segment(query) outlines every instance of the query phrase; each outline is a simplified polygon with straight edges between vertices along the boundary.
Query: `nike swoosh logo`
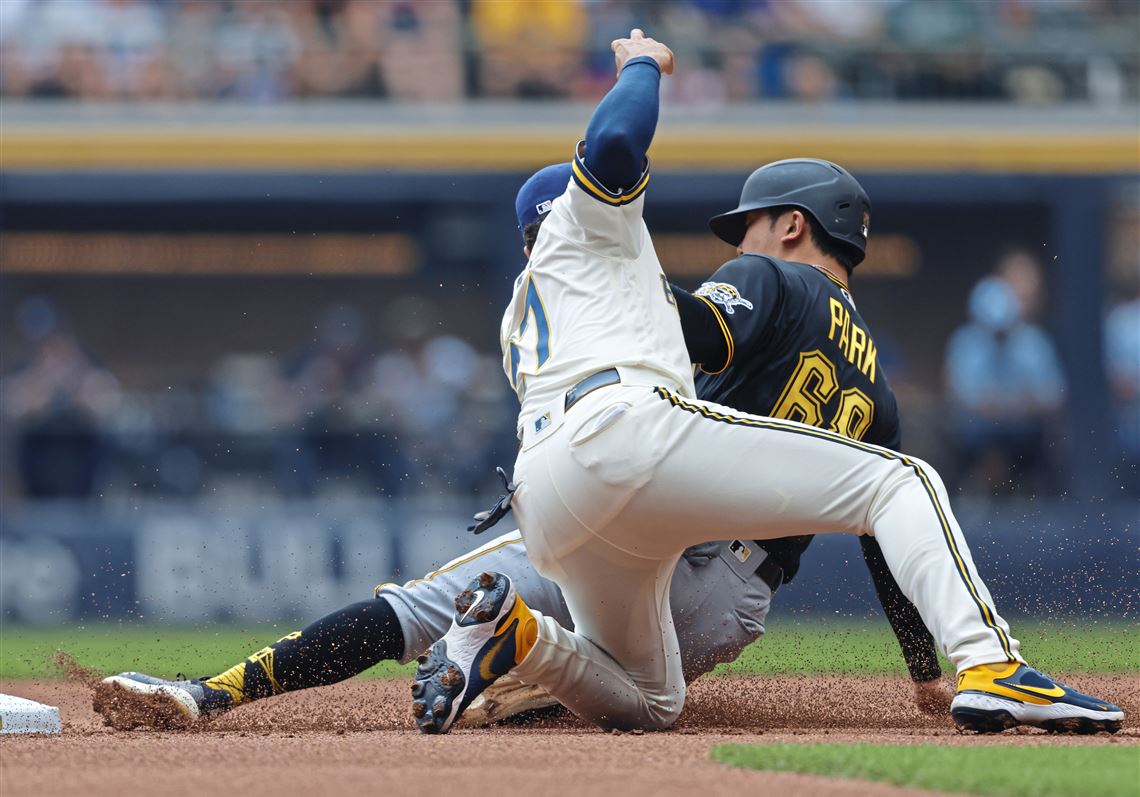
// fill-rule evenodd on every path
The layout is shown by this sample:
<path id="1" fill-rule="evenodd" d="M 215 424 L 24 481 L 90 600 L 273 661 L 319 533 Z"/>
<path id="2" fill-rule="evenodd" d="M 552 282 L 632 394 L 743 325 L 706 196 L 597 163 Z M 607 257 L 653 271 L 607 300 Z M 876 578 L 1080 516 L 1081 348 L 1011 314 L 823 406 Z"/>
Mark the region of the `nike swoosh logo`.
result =
<path id="1" fill-rule="evenodd" d="M 475 591 L 476 598 L 469 607 L 461 619 L 467 619 L 468 615 L 481 603 L 485 595 L 485 591 L 480 589 Z"/>
<path id="2" fill-rule="evenodd" d="M 1064 689 L 1055 685 L 1048 689 L 1023 685 L 1017 685 L 999 681 L 994 682 L 1009 689 L 1033 695 L 1054 698 L 1064 697 L 1065 693 Z"/>
<path id="3" fill-rule="evenodd" d="M 490 664 L 497 656 L 499 652 L 507 641 L 514 633 L 513 624 L 512 627 L 506 630 L 498 639 L 480 660 L 479 667 L 479 675 L 485 681 L 492 681 L 498 678 L 499 675 L 490 670 Z"/>

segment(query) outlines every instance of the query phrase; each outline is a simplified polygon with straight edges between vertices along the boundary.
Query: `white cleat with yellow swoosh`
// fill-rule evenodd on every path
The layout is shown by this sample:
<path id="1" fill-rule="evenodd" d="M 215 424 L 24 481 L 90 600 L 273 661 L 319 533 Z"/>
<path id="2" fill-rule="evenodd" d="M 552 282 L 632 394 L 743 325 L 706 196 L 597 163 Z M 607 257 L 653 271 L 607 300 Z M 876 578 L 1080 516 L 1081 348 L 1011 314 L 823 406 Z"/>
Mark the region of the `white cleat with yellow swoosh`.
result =
<path id="1" fill-rule="evenodd" d="M 472 701 L 497 679 L 508 672 L 525 658 L 537 639 L 537 622 L 507 575 L 483 572 L 455 599 L 456 613 L 448 633 L 417 659 L 419 664 L 412 687 L 412 713 L 419 730 L 424 733 L 446 733 Z"/>
<path id="2" fill-rule="evenodd" d="M 1077 691 L 1019 662 L 1009 662 L 999 665 L 982 665 L 970 668 L 958 674 L 958 689 L 951 706 L 951 713 L 959 729 L 988 733 L 997 732 L 1020 725 L 1036 726 L 1052 732 L 1080 733 L 1115 732 L 1120 729 L 1125 714 L 1120 708 L 1106 701 Z"/>

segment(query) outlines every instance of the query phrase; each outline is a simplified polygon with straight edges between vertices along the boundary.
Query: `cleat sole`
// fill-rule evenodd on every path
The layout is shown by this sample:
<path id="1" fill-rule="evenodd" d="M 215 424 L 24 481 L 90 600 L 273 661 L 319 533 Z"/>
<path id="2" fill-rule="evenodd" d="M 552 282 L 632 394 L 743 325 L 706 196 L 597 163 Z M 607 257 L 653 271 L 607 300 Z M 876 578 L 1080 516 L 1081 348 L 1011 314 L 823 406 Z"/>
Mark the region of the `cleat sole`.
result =
<path id="1" fill-rule="evenodd" d="M 1123 722 L 1115 720 L 1098 720 L 1082 717 L 1045 721 L 1037 725 L 1050 733 L 1058 733 L 1084 735 L 1106 732 L 1112 734 L 1117 733 L 1121 728 Z"/>
<path id="2" fill-rule="evenodd" d="M 1021 726 L 1037 727 L 1052 733 L 1086 735 L 1104 732 L 1115 734 L 1122 728 L 1122 722 L 1117 720 L 1098 720 L 1085 717 L 1071 717 L 1037 721 L 1016 719 L 1007 711 L 986 711 L 977 709 L 966 708 L 953 710 L 952 715 L 959 730 L 981 733 L 999 733 L 1014 727 Z"/>
<path id="3" fill-rule="evenodd" d="M 459 667 L 447 657 L 446 643 L 441 639 L 431 647 L 417 669 L 412 690 L 417 699 L 413 703 L 413 717 L 419 730 L 430 735 L 447 731 L 446 721 L 456 700 L 462 696 L 466 682 Z"/>
<path id="4" fill-rule="evenodd" d="M 975 691 L 958 693 L 951 708 L 951 714 L 959 730 L 983 733 L 999 733 L 1010 728 L 1021 726 L 1041 728 L 1049 732 L 1071 734 L 1116 733 L 1122 726 L 1123 713 L 1118 710 L 1111 712 L 1095 712 L 1080 707 L 1059 703 L 1048 705 L 1029 705 L 1001 696 Z"/>
<path id="5" fill-rule="evenodd" d="M 516 597 L 509 577 L 484 572 L 455 598 L 456 613 L 451 630 L 419 658 L 412 691 L 414 721 L 421 732 L 431 734 L 446 733 L 472 700 L 491 682 L 509 668 L 510 664 L 493 658 L 497 656 L 513 661 L 514 645 L 505 646 L 505 642 L 512 639 L 514 624 L 507 628 L 496 628 L 493 623 L 497 617 L 510 617 L 507 601 Z M 499 634 L 504 641 L 492 647 L 482 647 Z M 488 667 L 493 676 L 488 678 Z M 495 660 L 483 659 L 488 656 Z"/>
<path id="6" fill-rule="evenodd" d="M 962 708 L 952 710 L 952 716 L 959 730 L 980 733 L 998 733 L 1022 724 L 1008 712 L 1001 710 L 991 711 L 969 708 Z"/>
<path id="7" fill-rule="evenodd" d="M 455 598 L 454 603 L 456 613 L 462 616 L 467 614 L 476 598 L 476 594 L 469 589 L 465 589 Z"/>

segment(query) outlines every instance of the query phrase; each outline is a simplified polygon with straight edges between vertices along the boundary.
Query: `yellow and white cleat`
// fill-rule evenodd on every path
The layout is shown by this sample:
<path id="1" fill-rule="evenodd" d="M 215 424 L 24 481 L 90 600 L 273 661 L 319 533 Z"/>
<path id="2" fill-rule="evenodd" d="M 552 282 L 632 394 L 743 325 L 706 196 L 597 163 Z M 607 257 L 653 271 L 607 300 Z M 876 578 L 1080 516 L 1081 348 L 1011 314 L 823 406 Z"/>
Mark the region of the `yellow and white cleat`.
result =
<path id="1" fill-rule="evenodd" d="M 1010 662 L 1000 665 L 981 665 L 959 672 L 957 693 L 951 705 L 951 713 L 959 729 L 987 733 L 992 733 L 1023 725 L 1038 727 L 1053 732 L 1086 734 L 1104 731 L 1114 733 L 1120 729 L 1124 716 L 1120 708 L 1106 701 L 1074 690 L 1034 669 L 1018 662 Z"/>

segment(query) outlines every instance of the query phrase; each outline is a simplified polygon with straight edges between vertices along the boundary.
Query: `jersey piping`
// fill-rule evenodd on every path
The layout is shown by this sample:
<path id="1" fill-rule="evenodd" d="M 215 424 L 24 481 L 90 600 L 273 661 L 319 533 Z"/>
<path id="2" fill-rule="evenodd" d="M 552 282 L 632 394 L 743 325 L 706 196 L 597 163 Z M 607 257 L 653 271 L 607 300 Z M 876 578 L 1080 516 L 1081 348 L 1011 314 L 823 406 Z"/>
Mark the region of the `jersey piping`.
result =
<path id="1" fill-rule="evenodd" d="M 579 142 L 572 164 L 572 175 L 575 182 L 590 196 L 606 204 L 618 206 L 628 204 L 634 201 L 644 192 L 649 180 L 649 164 L 647 159 L 641 176 L 632 188 L 627 191 L 612 191 L 605 186 L 590 172 L 580 154 L 583 149 L 584 142 Z"/>
<path id="2" fill-rule="evenodd" d="M 704 368 L 704 363 L 700 364 L 700 370 L 704 373 L 710 375 L 716 375 L 725 371 L 732 362 L 734 354 L 734 341 L 730 330 L 725 320 L 715 305 L 705 297 L 699 294 L 692 294 L 698 299 L 705 303 L 711 310 L 724 336 L 726 345 L 726 358 L 722 367 L 718 370 L 714 371 L 710 371 Z"/>
<path id="3" fill-rule="evenodd" d="M 982 599 L 960 552 L 945 513 L 929 478 L 923 469 L 911 459 L 895 452 L 859 442 L 843 436 L 808 426 L 787 424 L 769 419 L 742 417 L 713 411 L 702 405 L 692 404 L 672 394 L 664 388 L 659 387 L 654 389 L 661 398 L 670 402 L 673 406 L 702 417 L 720 422 L 786 432 L 823 439 L 900 462 L 918 475 L 942 527 L 944 539 L 951 554 L 960 578 L 978 609 L 985 625 L 994 631 L 1008 660 L 1015 661 L 1008 638 L 994 619 L 994 612 Z"/>

